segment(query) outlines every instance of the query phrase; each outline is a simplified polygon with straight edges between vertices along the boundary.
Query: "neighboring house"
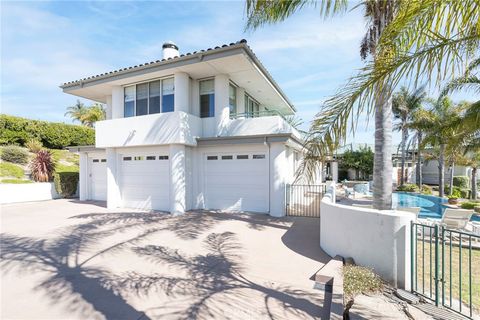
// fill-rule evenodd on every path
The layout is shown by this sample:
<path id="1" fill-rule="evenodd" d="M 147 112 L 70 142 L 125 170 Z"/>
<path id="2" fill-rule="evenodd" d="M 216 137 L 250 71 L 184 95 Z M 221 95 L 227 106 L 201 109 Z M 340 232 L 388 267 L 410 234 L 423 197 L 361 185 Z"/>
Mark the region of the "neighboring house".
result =
<path id="1" fill-rule="evenodd" d="M 161 210 L 177 214 L 192 209 L 210 209 L 261 212 L 276 216 L 284 216 L 285 185 L 294 180 L 294 172 L 302 158 L 302 137 L 283 117 L 295 113 L 294 107 L 243 39 L 233 44 L 180 55 L 177 46 L 170 42 L 163 45 L 164 59 L 90 77 L 61 85 L 63 92 L 107 104 L 107 119 L 96 123 L 96 146 L 73 147 L 69 150 L 80 153 L 80 200 L 106 200 L 108 208 L 122 207 Z"/>

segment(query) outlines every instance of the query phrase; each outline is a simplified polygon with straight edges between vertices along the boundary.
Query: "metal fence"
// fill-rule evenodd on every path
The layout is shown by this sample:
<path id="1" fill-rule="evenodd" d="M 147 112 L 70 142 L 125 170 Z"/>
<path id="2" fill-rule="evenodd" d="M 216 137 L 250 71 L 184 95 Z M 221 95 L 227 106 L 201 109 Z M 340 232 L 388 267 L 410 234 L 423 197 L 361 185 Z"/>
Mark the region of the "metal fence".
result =
<path id="1" fill-rule="evenodd" d="M 412 222 L 411 227 L 411 287 L 412 291 L 434 301 L 436 306 L 443 306 L 472 319 L 474 314 L 480 312 L 480 236 L 452 229 L 448 229 L 443 226 L 422 224 Z"/>
<path id="2" fill-rule="evenodd" d="M 314 185 L 306 185 L 286 184 L 286 193 L 285 210 L 287 216 L 318 217 L 320 217 L 320 206 L 321 200 L 326 191 L 326 187 L 324 184 Z"/>

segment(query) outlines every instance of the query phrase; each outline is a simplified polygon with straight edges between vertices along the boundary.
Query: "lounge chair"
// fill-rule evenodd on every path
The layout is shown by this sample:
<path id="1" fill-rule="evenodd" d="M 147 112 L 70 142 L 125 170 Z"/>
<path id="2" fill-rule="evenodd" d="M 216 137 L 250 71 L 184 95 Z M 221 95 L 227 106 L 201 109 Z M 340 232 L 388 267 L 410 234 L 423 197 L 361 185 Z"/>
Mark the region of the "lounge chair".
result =
<path id="1" fill-rule="evenodd" d="M 353 188 L 349 188 L 345 186 L 343 188 L 345 193 L 345 197 L 348 198 L 350 198 L 350 196 L 354 196 L 352 197 L 355 198 L 355 192 Z"/>
<path id="2" fill-rule="evenodd" d="M 396 211 L 401 211 L 414 213 L 416 217 L 417 220 L 419 215 L 421 208 L 419 207 L 397 207 Z"/>

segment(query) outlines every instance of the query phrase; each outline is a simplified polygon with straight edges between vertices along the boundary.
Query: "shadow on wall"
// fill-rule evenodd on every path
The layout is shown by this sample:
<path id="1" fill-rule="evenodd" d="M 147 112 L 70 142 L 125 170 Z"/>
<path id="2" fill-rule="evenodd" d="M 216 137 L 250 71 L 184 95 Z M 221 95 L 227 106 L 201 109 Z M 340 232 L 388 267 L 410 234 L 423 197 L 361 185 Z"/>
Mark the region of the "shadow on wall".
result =
<path id="1" fill-rule="evenodd" d="M 191 213 L 176 217 L 156 212 L 128 212 L 124 213 L 97 213 L 79 215 L 71 217 L 85 222 L 72 227 L 64 228 L 53 238 L 40 239 L 1 234 L 1 272 L 48 272 L 48 278 L 37 284 L 36 289 L 44 291 L 53 304 L 67 304 L 69 312 L 79 313 L 85 318 L 95 318 L 101 315 L 107 319 L 150 319 L 144 313 L 130 304 L 125 297 L 133 294 L 139 296 L 153 294 L 158 290 L 175 299 L 174 304 L 178 303 L 176 311 L 172 313 L 172 304 L 149 309 L 153 312 L 185 319 L 223 317 L 227 308 L 245 313 L 249 306 L 242 302 L 253 294 L 261 296 L 260 307 L 266 317 L 274 318 L 279 309 L 272 308 L 273 304 L 282 306 L 282 315 L 286 312 L 292 317 L 318 317 L 323 310 L 313 302 L 318 296 L 286 286 L 264 285 L 246 278 L 242 273 L 242 248 L 233 232 L 211 233 L 205 236 L 203 242 L 206 253 L 191 256 L 167 246 L 149 245 L 142 246 L 142 241 L 160 231 L 174 232 L 180 239 L 191 240 L 198 238 L 215 225 L 219 219 L 248 219 L 241 215 L 203 214 Z M 151 262 L 169 265 L 183 271 L 182 276 L 168 276 L 160 273 L 144 274 L 139 270 L 117 274 L 102 268 L 94 259 L 118 253 L 120 251 L 130 252 Z M 257 229 L 267 226 L 289 227 L 268 218 L 252 218 L 251 227 Z M 135 232 L 136 236 L 119 240 L 100 250 L 92 250 L 108 237 Z"/>

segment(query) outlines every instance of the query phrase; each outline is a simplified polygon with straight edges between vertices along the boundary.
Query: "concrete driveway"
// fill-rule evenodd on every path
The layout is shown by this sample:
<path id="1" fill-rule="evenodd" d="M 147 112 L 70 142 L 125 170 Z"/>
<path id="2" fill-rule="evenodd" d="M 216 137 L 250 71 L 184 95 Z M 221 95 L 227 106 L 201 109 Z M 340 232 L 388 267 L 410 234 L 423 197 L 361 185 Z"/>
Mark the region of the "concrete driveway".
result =
<path id="1" fill-rule="evenodd" d="M 100 203 L 64 200 L 6 205 L 1 207 L 1 319 L 266 319 L 308 319 L 321 317 L 323 313 L 323 293 L 313 289 L 313 281 L 309 279 L 329 258 L 319 247 L 319 220 L 310 218 L 272 218 L 264 215 L 205 212 L 194 212 L 176 217 L 157 212 L 109 211 Z"/>

